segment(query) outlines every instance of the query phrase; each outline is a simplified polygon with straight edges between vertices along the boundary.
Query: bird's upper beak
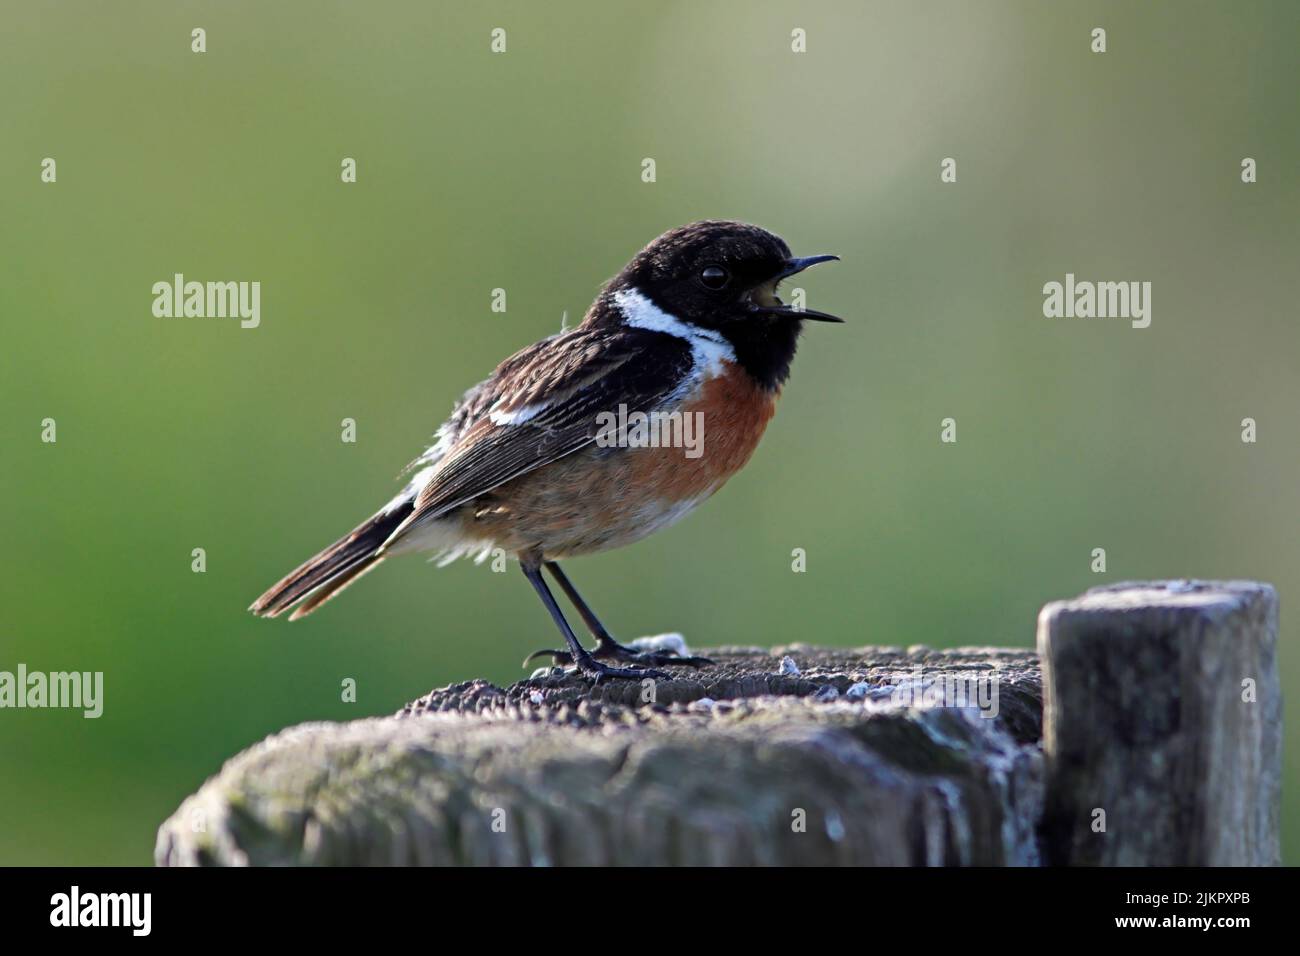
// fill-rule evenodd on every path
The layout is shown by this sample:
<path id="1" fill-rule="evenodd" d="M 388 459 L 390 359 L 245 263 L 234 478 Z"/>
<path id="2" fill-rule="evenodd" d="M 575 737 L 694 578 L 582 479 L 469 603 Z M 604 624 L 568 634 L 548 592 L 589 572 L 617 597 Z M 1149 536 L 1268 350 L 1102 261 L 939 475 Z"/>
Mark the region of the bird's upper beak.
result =
<path id="1" fill-rule="evenodd" d="M 799 273 L 816 264 L 829 261 L 839 261 L 839 257 L 832 254 L 824 254 L 815 256 L 801 257 L 793 257 L 788 259 L 785 266 L 774 278 L 779 280 Z"/>
<path id="2" fill-rule="evenodd" d="M 776 287 L 781 280 L 797 274 L 814 265 L 829 261 L 839 261 L 839 256 L 826 254 L 804 257 L 790 257 L 782 268 L 768 283 L 764 283 L 756 293 L 750 307 L 754 311 L 766 314 L 785 315 L 809 320 L 842 323 L 842 318 L 816 310 L 796 308 L 782 302 L 776 295 Z"/>

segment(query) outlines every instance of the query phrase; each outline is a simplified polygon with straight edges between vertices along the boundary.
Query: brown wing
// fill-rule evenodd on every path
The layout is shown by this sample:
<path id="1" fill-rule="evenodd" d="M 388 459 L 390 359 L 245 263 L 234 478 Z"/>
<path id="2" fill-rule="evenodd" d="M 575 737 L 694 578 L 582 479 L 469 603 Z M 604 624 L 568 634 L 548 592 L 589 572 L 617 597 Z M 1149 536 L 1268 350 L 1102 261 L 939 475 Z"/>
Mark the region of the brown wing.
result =
<path id="1" fill-rule="evenodd" d="M 689 343 L 672 335 L 634 328 L 580 328 L 535 344 L 504 361 L 489 379 L 468 394 L 452 416 L 450 445 L 437 461 L 436 470 L 415 499 L 414 510 L 384 544 L 386 548 L 417 524 L 436 518 L 518 476 L 555 461 L 591 443 L 596 439 L 598 414 L 627 406 L 628 411 L 654 411 L 692 374 L 693 358 Z"/>

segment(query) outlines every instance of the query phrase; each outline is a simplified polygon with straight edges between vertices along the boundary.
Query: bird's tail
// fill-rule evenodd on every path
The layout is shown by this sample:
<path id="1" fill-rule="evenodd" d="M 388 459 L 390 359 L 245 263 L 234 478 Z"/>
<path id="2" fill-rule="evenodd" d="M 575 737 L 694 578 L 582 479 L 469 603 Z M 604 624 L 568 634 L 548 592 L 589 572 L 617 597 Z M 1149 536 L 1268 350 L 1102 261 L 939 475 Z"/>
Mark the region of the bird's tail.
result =
<path id="1" fill-rule="evenodd" d="M 383 560 L 381 546 L 410 513 L 413 502 L 407 501 L 389 511 L 381 511 L 348 534 L 295 569 L 258 598 L 248 609 L 256 615 L 274 618 L 298 604 L 289 619 L 296 620 L 310 613 Z"/>

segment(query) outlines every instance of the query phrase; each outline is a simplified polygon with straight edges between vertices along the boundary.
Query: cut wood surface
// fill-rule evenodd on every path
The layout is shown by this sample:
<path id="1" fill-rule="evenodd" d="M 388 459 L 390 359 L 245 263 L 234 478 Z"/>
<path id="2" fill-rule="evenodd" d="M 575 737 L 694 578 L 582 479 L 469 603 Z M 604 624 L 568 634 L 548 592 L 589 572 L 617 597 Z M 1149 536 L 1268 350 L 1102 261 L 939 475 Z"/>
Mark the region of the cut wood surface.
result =
<path id="1" fill-rule="evenodd" d="M 1097 865 L 1266 865 L 1280 863 L 1279 811 L 1281 780 L 1282 701 L 1276 655 L 1278 604 L 1272 587 L 1251 582 L 1181 582 L 1140 583 L 1093 589 L 1078 599 L 1050 604 L 1041 612 L 1038 636 L 1046 680 L 1045 746 L 1050 768 L 1049 798 L 1043 826 L 1049 863 Z"/>

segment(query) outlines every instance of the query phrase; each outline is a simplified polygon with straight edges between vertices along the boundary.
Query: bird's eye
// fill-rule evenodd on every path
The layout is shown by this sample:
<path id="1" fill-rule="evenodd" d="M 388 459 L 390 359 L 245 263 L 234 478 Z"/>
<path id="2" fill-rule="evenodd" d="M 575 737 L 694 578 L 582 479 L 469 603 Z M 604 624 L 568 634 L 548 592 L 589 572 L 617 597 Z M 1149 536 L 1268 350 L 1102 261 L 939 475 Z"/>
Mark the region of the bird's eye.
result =
<path id="1" fill-rule="evenodd" d="M 699 281 L 708 289 L 716 291 L 725 288 L 730 279 L 730 275 L 726 269 L 717 265 L 710 265 L 702 270 Z"/>

